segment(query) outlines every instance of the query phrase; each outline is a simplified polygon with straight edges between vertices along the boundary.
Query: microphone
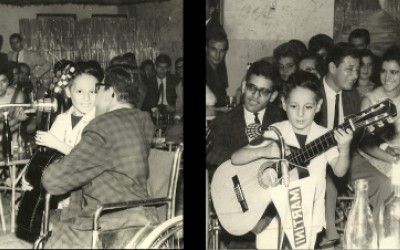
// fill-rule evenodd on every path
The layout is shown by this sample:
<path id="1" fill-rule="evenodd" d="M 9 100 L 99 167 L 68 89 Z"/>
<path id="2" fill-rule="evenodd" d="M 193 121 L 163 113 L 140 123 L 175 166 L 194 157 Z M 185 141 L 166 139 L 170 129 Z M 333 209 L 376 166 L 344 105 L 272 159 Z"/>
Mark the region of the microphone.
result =
<path id="1" fill-rule="evenodd" d="M 38 99 L 38 100 L 31 103 L 22 103 L 4 104 L 0 105 L 0 109 L 7 108 L 12 108 L 17 107 L 28 108 L 23 112 L 26 113 L 33 113 L 37 111 L 48 112 L 53 112 L 57 111 L 58 107 L 57 99 L 53 98 L 45 98 L 43 99 Z"/>

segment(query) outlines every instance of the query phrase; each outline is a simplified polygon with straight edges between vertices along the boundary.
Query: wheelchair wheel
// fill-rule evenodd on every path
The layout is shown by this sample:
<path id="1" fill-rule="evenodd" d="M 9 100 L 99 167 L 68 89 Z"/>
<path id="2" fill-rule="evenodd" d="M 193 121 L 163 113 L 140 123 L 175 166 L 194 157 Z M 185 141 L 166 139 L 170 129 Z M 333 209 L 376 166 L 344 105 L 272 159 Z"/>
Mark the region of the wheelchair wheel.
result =
<path id="1" fill-rule="evenodd" d="M 181 215 L 170 219 L 166 221 L 159 225 L 150 232 L 136 247 L 140 249 L 183 249 L 183 216 Z"/>

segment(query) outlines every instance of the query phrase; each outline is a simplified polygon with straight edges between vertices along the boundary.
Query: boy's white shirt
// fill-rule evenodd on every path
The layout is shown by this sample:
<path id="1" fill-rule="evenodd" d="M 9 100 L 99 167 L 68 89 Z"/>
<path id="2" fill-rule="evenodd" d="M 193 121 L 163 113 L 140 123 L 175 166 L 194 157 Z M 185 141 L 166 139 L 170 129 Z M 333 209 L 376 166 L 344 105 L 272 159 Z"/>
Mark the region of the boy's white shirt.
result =
<path id="1" fill-rule="evenodd" d="M 95 116 L 95 107 L 89 112 L 83 116 L 77 124 L 72 129 L 71 115 L 74 110 L 73 106 L 64 113 L 58 115 L 52 125 L 49 132 L 59 139 L 61 141 L 72 147 L 79 143 L 81 139 L 81 135 L 84 128 Z M 64 199 L 58 203 L 58 210 L 69 206 L 70 199 L 69 197 Z"/>
<path id="2" fill-rule="evenodd" d="M 72 128 L 71 115 L 74 110 L 73 106 L 65 112 L 57 116 L 55 120 L 50 129 L 50 133 L 57 137 L 60 140 L 72 147 L 74 147 L 80 141 L 83 128 L 95 117 L 95 107 L 89 112 L 82 117 L 80 121 L 76 124 L 74 128 Z"/>
<path id="3" fill-rule="evenodd" d="M 325 195 L 326 183 L 325 179 L 326 173 L 326 165 L 328 162 L 332 163 L 332 160 L 339 156 L 337 147 L 333 147 L 322 154 L 314 158 L 310 163 L 308 167 L 310 176 L 304 179 L 298 181 L 290 180 L 291 185 L 288 188 L 281 185 L 277 187 L 277 191 L 271 191 L 271 197 L 276 205 L 277 201 L 274 201 L 274 198 L 282 198 L 282 190 L 287 190 L 292 186 L 301 185 L 298 183 L 304 183 L 310 188 L 315 187 L 315 192 L 312 213 L 312 231 L 308 230 L 308 235 L 309 239 L 307 248 L 311 249 L 314 247 L 317 233 L 322 230 L 322 227 L 325 227 Z M 272 249 L 277 247 L 277 232 L 278 222 L 277 218 L 274 218 L 266 230 L 257 235 L 256 240 L 256 247 L 259 249 Z M 297 138 L 289 121 L 286 120 L 272 125 L 280 130 L 286 144 L 293 147 L 300 148 Z M 306 144 L 328 132 L 329 130 L 313 122 L 309 133 L 306 140 Z M 296 250 L 296 248 L 291 241 L 292 248 Z M 275 230 L 268 230 L 268 228 L 275 228 Z M 298 247 L 305 249 L 304 245 Z M 285 209 L 289 209 L 286 204 Z M 286 202 L 288 204 L 288 198 Z M 283 225 L 286 222 L 282 222 Z"/>

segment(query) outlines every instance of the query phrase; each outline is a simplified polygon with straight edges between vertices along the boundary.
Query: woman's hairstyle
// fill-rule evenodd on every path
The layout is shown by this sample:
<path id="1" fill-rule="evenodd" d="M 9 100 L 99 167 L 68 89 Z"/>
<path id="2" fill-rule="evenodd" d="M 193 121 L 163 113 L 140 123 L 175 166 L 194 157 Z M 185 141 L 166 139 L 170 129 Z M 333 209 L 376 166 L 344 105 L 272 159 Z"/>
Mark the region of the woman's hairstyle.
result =
<path id="1" fill-rule="evenodd" d="M 318 101 L 322 98 L 322 94 L 320 86 L 320 82 L 318 78 L 313 74 L 309 72 L 302 71 L 298 71 L 298 72 L 293 73 L 289 78 L 287 82 L 283 87 L 282 95 L 286 101 L 291 93 L 295 88 L 299 87 L 303 88 L 308 89 L 315 93 L 315 97 L 316 101 Z"/>
<path id="2" fill-rule="evenodd" d="M 133 104 L 137 108 L 141 108 L 143 103 L 146 92 L 146 88 L 142 81 L 139 69 L 140 68 L 129 65 L 123 64 L 122 65 L 118 64 L 116 65 L 112 65 L 107 68 L 105 72 L 105 83 L 110 85 L 113 87 L 118 101 Z M 105 88 L 108 89 L 108 87 Z"/>

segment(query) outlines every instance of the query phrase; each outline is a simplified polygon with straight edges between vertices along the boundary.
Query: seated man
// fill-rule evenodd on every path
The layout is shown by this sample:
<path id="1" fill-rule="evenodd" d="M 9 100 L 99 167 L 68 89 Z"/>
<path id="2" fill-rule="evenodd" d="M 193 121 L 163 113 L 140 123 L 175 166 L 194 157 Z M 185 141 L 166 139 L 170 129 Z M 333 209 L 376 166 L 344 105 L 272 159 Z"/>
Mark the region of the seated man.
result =
<path id="1" fill-rule="evenodd" d="M 68 155 L 59 161 L 49 165 L 43 173 L 42 183 L 47 192 L 53 195 L 60 195 L 72 190 L 70 206 L 62 211 L 59 221 L 54 220 L 52 234 L 45 246 L 51 248 L 87 248 L 91 245 L 93 225 L 93 215 L 97 206 L 105 203 L 147 199 L 149 195 L 147 188 L 148 166 L 148 159 L 150 148 L 154 133 L 154 126 L 148 113 L 140 111 L 134 104 L 140 96 L 137 92 L 141 84 L 140 77 L 133 77 L 121 67 L 113 66 L 106 70 L 104 83 L 97 83 L 96 88 L 96 118 L 89 123 L 83 130 L 81 140 Z M 139 228 L 149 223 L 157 223 L 158 219 L 156 209 L 152 207 L 138 207 L 105 215 L 100 220 L 101 229 L 116 229 L 125 226 L 135 226 Z"/>
<path id="2" fill-rule="evenodd" d="M 210 180 L 216 168 L 224 162 L 230 159 L 232 154 L 237 150 L 249 144 L 249 138 L 246 133 L 246 127 L 250 124 L 255 122 L 261 124 L 264 128 L 283 119 L 283 112 L 272 103 L 278 95 L 277 86 L 274 80 L 274 74 L 272 66 L 269 62 L 259 61 L 252 64 L 247 73 L 246 78 L 246 86 L 244 94 L 244 104 L 238 105 L 228 112 L 217 116 L 210 124 L 210 133 L 208 137 L 208 143 L 209 147 L 206 161 L 209 172 Z M 233 240 L 246 240 L 246 238 L 233 238 Z M 255 237 L 249 234 L 247 237 Z M 228 239 L 221 239 L 224 241 L 230 240 Z M 251 238 L 250 241 L 255 242 Z"/>

